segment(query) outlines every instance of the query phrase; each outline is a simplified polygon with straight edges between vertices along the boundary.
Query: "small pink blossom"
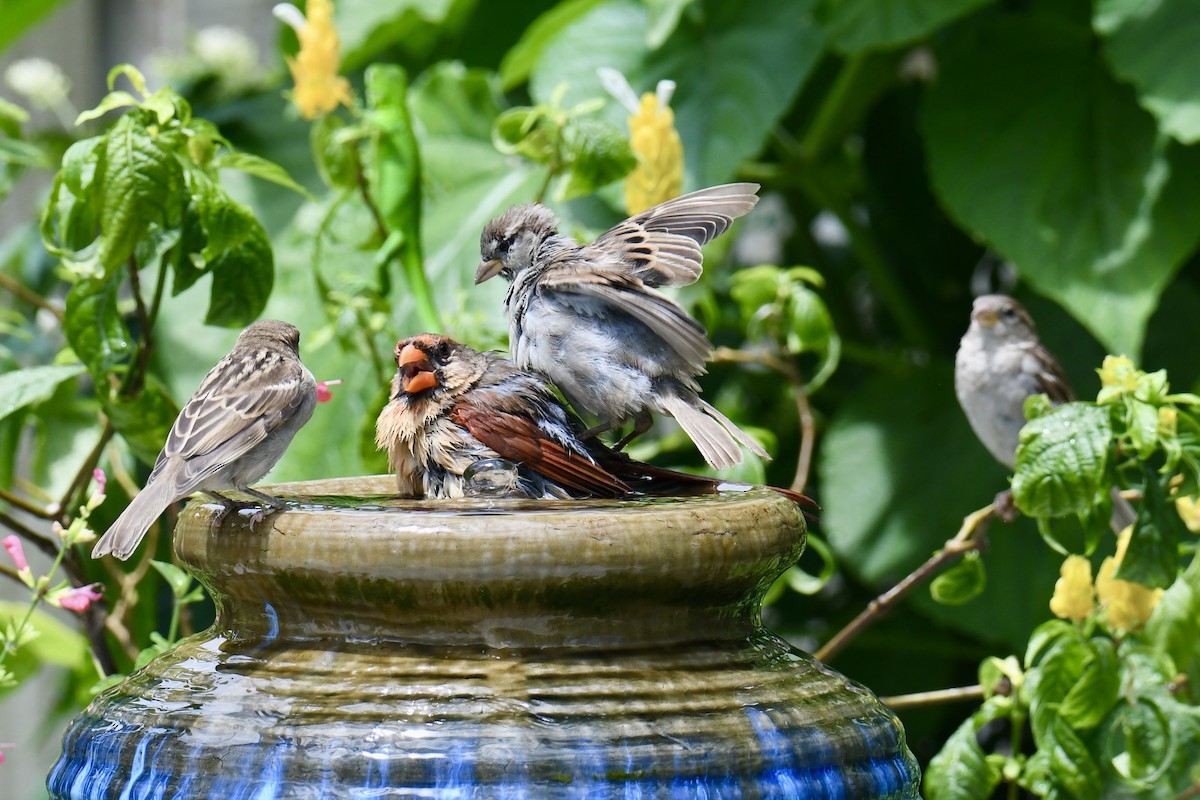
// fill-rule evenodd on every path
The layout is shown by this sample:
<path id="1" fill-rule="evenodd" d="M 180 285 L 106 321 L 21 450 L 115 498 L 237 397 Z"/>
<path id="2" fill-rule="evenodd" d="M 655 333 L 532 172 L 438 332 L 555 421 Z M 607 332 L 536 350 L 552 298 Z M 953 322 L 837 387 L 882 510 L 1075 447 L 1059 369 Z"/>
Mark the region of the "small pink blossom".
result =
<path id="1" fill-rule="evenodd" d="M 105 472 L 100 468 L 98 467 L 93 470 L 92 476 L 94 481 L 97 485 L 99 494 L 105 494 L 107 479 Z"/>
<path id="2" fill-rule="evenodd" d="M 9 535 L 2 540 L 3 547 L 16 566 L 19 572 L 26 570 L 28 566 L 21 541 L 16 535 Z"/>
<path id="3" fill-rule="evenodd" d="M 336 380 L 322 381 L 318 382 L 316 387 L 317 397 L 317 402 L 322 403 L 327 402 L 332 399 L 333 394 L 329 388 L 330 386 L 339 385 L 343 383 L 342 379 L 334 379 Z"/>
<path id="4" fill-rule="evenodd" d="M 99 583 L 94 583 L 90 585 L 74 588 L 51 600 L 57 605 L 68 610 L 81 613 L 87 610 L 93 602 L 102 598 L 103 585 Z"/>
<path id="5" fill-rule="evenodd" d="M 11 743 L 6 743 L 0 742 L 0 764 L 3 764 L 5 757 L 3 750 L 7 748 L 12 748 L 16 746 Z"/>

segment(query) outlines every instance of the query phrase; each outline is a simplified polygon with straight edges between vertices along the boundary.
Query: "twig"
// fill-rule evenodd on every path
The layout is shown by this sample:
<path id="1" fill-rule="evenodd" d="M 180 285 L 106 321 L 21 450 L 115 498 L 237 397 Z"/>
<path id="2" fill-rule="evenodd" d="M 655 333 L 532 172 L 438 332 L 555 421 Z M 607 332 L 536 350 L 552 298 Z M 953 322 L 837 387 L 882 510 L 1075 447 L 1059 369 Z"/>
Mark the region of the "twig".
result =
<path id="1" fill-rule="evenodd" d="M 1176 796 L 1175 800 L 1193 800 L 1196 798 L 1200 798 L 1200 783 L 1196 783 Z"/>
<path id="2" fill-rule="evenodd" d="M 7 576 L 24 585 L 24 582 L 21 578 L 17 570 L 4 564 L 0 563 L 0 574 Z"/>
<path id="3" fill-rule="evenodd" d="M 58 516 L 57 509 L 47 507 L 38 505 L 0 487 L 0 499 L 17 508 L 29 514 L 45 519 L 53 519 Z"/>
<path id="4" fill-rule="evenodd" d="M 72 480 L 58 505 L 57 517 L 60 523 L 65 524 L 65 517 L 68 508 L 72 508 L 71 502 L 74 495 L 84 487 L 91 478 L 105 447 L 115 432 L 110 422 L 106 419 L 99 438 L 96 444 L 84 460 L 80 469 Z"/>
<path id="5" fill-rule="evenodd" d="M 363 200 L 373 220 L 381 242 L 387 241 L 389 235 L 388 228 L 380 210 L 371 195 L 369 185 L 361 159 L 356 150 L 354 160 L 356 182 Z"/>
<path id="6" fill-rule="evenodd" d="M 955 537 L 945 543 L 944 547 L 892 588 L 869 603 L 867 608 L 817 651 L 814 655 L 819 661 L 828 662 L 833 658 L 853 639 L 885 614 L 915 587 L 970 551 L 980 549 L 984 540 L 986 525 L 996 511 L 993 503 L 967 515 Z"/>
<path id="7" fill-rule="evenodd" d="M 130 278 L 131 292 L 134 298 L 136 315 L 142 329 L 139 347 L 134 367 L 127 375 L 121 389 L 122 395 L 135 396 L 140 392 L 153 348 L 153 322 L 147 310 L 141 289 L 138 265 L 134 256 L 130 254 L 128 266 Z"/>
<path id="8" fill-rule="evenodd" d="M 979 685 L 907 694 L 880 698 L 881 702 L 893 711 L 929 706 L 953 702 L 976 701 L 983 698 L 983 688 Z"/>
<path id="9" fill-rule="evenodd" d="M 24 301 L 34 306 L 48 311 L 54 315 L 60 324 L 65 320 L 65 311 L 48 300 L 22 284 L 11 276 L 0 272 L 0 288 L 6 289 Z"/>
<path id="10" fill-rule="evenodd" d="M 712 360 L 716 362 L 751 363 L 762 365 L 782 374 L 790 381 L 793 387 L 801 435 L 796 472 L 790 490 L 802 493 L 807 484 L 815 441 L 815 421 L 813 417 L 804 379 L 792 361 L 780 358 L 773 354 L 765 352 L 760 353 L 719 346 L 714 352 Z"/>

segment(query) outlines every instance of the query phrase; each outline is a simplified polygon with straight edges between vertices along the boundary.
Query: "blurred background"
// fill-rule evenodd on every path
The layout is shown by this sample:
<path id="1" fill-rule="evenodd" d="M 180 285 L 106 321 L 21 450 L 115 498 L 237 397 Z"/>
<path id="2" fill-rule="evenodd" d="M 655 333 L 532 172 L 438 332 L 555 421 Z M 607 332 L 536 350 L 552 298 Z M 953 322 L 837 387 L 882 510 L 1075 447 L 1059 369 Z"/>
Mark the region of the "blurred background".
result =
<path id="1" fill-rule="evenodd" d="M 762 183 L 758 208 L 707 250 L 703 279 L 678 293 L 721 349 L 704 382 L 705 396 L 767 445 L 775 460 L 747 465 L 729 477 L 802 487 L 824 506 L 814 546 L 768 597 L 766 624 L 809 653 L 954 534 L 963 518 L 1007 486 L 1006 473 L 975 440 L 954 398 L 953 359 L 975 295 L 1000 290 L 1024 301 L 1081 397 L 1092 397 L 1104 353 L 1125 353 L 1149 370 L 1166 367 L 1176 390 L 1196 390 L 1200 309 L 1196 251 L 1200 236 L 1200 91 L 1195 82 L 1200 25 L 1183 0 L 1150 3 L 1014 0 L 506 0 L 341 0 L 333 10 L 342 61 L 355 101 L 310 122 L 291 101 L 297 36 L 260 0 L 3 0 L 0 97 L 30 113 L 2 133 L 45 154 L 44 164 L 4 158 L 0 225 L 0 371 L 69 360 L 60 311 L 76 278 L 46 251 L 38 226 L 59 162 L 72 142 L 102 133 L 116 115 L 75 126 L 75 117 L 105 96 L 108 69 L 129 62 L 145 74 L 150 91 L 169 85 L 238 150 L 282 165 L 305 193 L 232 169 L 220 170 L 220 185 L 260 221 L 273 253 L 266 285 L 246 306 L 301 327 L 303 358 L 317 378 L 347 381 L 298 436 L 269 480 L 282 481 L 383 471 L 370 439 L 395 339 L 435 326 L 480 349 L 506 346 L 501 281 L 472 287 L 482 224 L 511 204 L 543 198 L 581 238 L 593 236 L 629 214 L 620 180 L 630 168 L 630 111 L 600 84 L 597 67 L 617 69 L 638 97 L 670 79 L 685 191 L 736 179 Z M 981 658 L 1023 653 L 1031 630 L 1045 619 L 1060 559 L 1043 546 L 1030 522 L 991 527 L 984 592 L 963 606 L 936 604 L 923 588 L 839 655 L 832 666 L 883 696 L 973 684 Z M 97 684 L 76 618 L 55 608 L 64 632 L 57 659 L 44 652 L 20 668 L 21 685 L 0 695 L 4 797 L 40 797 L 65 724 Z M 57 498 L 98 442 L 100 410 L 86 374 L 0 422 L 0 484 L 35 497 Z M 248 322 L 229 315 L 209 326 L 224 288 L 204 277 L 162 300 L 149 367 L 178 405 Z M 80 558 L 86 577 L 132 593 L 127 643 L 108 640 L 123 671 L 171 612 L 171 593 L 152 570 L 132 580 Z M 92 518 L 97 531 L 116 516 L 149 467 L 120 430 L 101 450 L 100 466 L 129 475 Z M 924 765 L 972 708 L 941 704 L 902 713 L 913 750 Z M 699 456 L 676 427 L 662 420 L 631 454 L 664 465 L 703 471 Z M 408 78 L 402 111 L 370 97 L 368 67 L 397 64 Z M 386 121 L 407 113 L 418 156 L 388 172 Z M 372 204 L 405 180 L 417 188 L 381 226 Z M 132 339 L 143 340 L 127 282 L 114 305 Z M 26 589 L 5 579 L 0 600 L 25 603 Z M 211 620 L 210 604 L 189 607 L 195 629 Z M 167 535 L 144 548 L 169 561 Z M 145 428 L 171 423 L 170 403 Z"/>

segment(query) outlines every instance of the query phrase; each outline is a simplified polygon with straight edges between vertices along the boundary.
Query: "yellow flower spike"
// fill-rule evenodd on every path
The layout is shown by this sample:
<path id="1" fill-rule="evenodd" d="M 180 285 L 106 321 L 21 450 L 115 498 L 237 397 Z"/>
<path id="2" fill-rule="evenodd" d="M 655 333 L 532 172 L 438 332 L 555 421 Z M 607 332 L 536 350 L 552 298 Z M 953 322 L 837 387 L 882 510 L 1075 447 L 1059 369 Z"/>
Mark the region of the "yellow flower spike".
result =
<path id="1" fill-rule="evenodd" d="M 1096 579 L 1096 593 L 1105 610 L 1106 621 L 1111 629 L 1128 631 L 1139 628 L 1149 619 L 1163 594 L 1163 589 L 1153 589 L 1137 583 L 1118 579 L 1113 577 L 1127 550 L 1133 527 L 1128 527 L 1119 536 L 1117 554 L 1103 561 Z"/>
<path id="2" fill-rule="evenodd" d="M 1094 600 L 1095 590 L 1093 585 L 1091 564 L 1086 558 L 1076 555 L 1066 557 L 1060 569 L 1060 577 L 1056 582 L 1053 596 L 1050 602 L 1050 609 L 1057 617 L 1077 622 L 1084 620 L 1091 614 L 1095 606 Z"/>
<path id="3" fill-rule="evenodd" d="M 1167 438 L 1172 438 L 1176 436 L 1178 415 L 1176 407 L 1171 406 L 1163 406 L 1158 409 L 1158 419 L 1157 432 L 1160 437 Z"/>
<path id="4" fill-rule="evenodd" d="M 1200 505 L 1194 497 L 1178 497 L 1175 502 L 1176 511 L 1183 521 L 1188 530 L 1194 533 L 1200 533 Z"/>
<path id="5" fill-rule="evenodd" d="M 310 120 L 333 111 L 339 104 L 352 105 L 349 81 L 338 74 L 340 66 L 340 42 L 333 21 L 333 0 L 309 0 L 306 4 L 306 16 L 301 16 L 296 8 L 287 4 L 276 5 L 273 10 L 276 17 L 295 29 L 301 47 L 295 58 L 286 59 L 295 83 L 292 99 L 303 117 Z"/>
<path id="6" fill-rule="evenodd" d="M 602 84 L 629 112 L 630 145 L 638 160 L 638 165 L 625 179 L 624 190 L 628 214 L 632 216 L 682 193 L 684 164 L 682 143 L 674 124 L 674 114 L 668 103 L 676 87 L 673 81 L 660 81 L 654 93 L 647 92 L 638 99 L 624 77 L 618 71 L 602 67 L 599 71 Z"/>
<path id="7" fill-rule="evenodd" d="M 1129 357 L 1107 355 L 1099 372 L 1102 387 L 1114 386 L 1130 393 L 1136 389 L 1137 383 L 1138 371 Z"/>

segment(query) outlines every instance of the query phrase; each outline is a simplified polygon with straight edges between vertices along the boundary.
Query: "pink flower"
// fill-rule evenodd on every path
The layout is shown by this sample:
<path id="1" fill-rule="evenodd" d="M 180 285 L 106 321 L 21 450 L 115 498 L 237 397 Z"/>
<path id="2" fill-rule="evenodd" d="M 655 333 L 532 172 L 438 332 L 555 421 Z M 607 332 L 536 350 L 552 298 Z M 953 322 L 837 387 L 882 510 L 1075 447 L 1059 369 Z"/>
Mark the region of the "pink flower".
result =
<path id="1" fill-rule="evenodd" d="M 50 598 L 51 602 L 65 609 L 81 613 L 87 610 L 91 604 L 102 597 L 103 586 L 99 583 L 94 583 L 90 585 L 74 588 L 67 591 L 56 598 Z"/>
<path id="2" fill-rule="evenodd" d="M 335 380 L 323 381 L 318 382 L 316 387 L 317 397 L 317 402 L 322 403 L 327 402 L 332 399 L 332 393 L 329 386 L 339 385 L 344 382 L 340 379 Z"/>
<path id="3" fill-rule="evenodd" d="M 104 471 L 98 467 L 93 470 L 92 476 L 98 487 L 98 494 L 104 494 L 106 490 L 107 477 Z"/>
<path id="4" fill-rule="evenodd" d="M 12 748 L 16 746 L 11 743 L 0 743 L 0 764 L 4 763 L 5 757 L 3 750 L 7 748 Z"/>
<path id="5" fill-rule="evenodd" d="M 27 569 L 27 563 L 22 544 L 19 538 L 15 535 L 9 535 L 2 540 L 3 547 L 13 561 L 18 571 L 23 571 Z"/>

